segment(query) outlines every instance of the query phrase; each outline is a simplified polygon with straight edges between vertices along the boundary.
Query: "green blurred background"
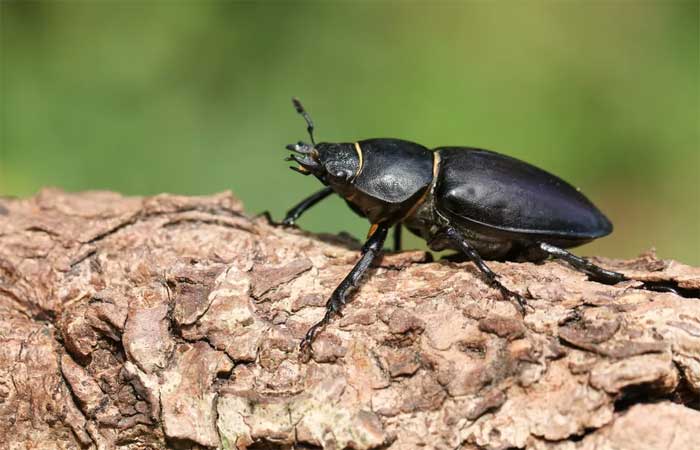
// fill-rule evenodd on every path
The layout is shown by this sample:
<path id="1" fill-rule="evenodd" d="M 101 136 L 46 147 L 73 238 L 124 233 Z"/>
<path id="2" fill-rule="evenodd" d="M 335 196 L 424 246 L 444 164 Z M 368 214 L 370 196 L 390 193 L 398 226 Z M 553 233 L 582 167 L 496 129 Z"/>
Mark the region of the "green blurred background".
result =
<path id="1" fill-rule="evenodd" d="M 320 187 L 317 181 L 286 169 L 284 145 L 307 137 L 302 119 L 293 112 L 289 97 L 299 95 L 313 116 L 319 140 L 348 141 L 372 137 L 400 137 L 429 145 L 468 145 L 493 149 L 539 165 L 580 187 L 616 224 L 613 235 L 582 248 L 579 253 L 629 258 L 655 245 L 660 256 L 700 265 L 699 10 L 698 1 L 617 1 L 409 3 L 405 2 L 241 3 L 218 1 L 79 1 L 1 1 L 1 89 L 0 194 L 30 196 L 43 186 L 58 186 L 67 190 L 110 189 L 129 194 L 153 194 L 165 191 L 201 195 L 231 188 L 253 214 L 267 209 L 280 219 L 288 207 Z M 368 225 L 334 197 L 302 217 L 299 226 L 316 231 L 348 231 L 362 238 Z M 421 243 L 412 237 L 406 244 L 415 248 Z"/>

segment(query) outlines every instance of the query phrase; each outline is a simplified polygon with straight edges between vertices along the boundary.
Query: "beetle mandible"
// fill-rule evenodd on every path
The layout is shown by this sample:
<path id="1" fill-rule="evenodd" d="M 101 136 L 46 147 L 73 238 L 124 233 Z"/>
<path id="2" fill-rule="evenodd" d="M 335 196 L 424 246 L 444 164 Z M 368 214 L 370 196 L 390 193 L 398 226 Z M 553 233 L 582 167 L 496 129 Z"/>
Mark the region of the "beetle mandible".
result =
<path id="1" fill-rule="evenodd" d="M 313 122 L 299 100 L 293 98 L 295 110 L 305 119 L 311 144 L 300 142 L 286 146 L 293 154 L 286 159 L 300 164 L 292 169 L 305 175 L 314 175 L 326 186 L 302 201 L 287 212 L 282 224 L 291 225 L 307 210 L 333 193 L 339 194 L 357 214 L 368 219 L 371 225 L 358 262 L 333 292 L 327 303 L 325 316 L 310 328 L 301 343 L 302 352 L 308 348 L 316 335 L 347 302 L 349 291 L 355 287 L 383 246 L 390 227 L 395 227 L 394 250 L 401 250 L 401 225 L 426 241 L 430 249 L 437 251 L 451 249 L 460 252 L 478 268 L 489 285 L 499 290 L 504 297 L 514 300 L 521 313 L 525 313 L 526 299 L 503 285 L 483 259 L 540 261 L 549 257 L 560 258 L 598 282 L 613 284 L 628 280 L 625 275 L 602 268 L 565 250 L 607 235 L 612 232 L 612 224 L 604 214 L 578 190 L 558 177 L 520 160 L 488 150 L 465 147 L 439 147 L 431 150 L 417 143 L 391 138 L 370 139 L 349 143 L 315 143 Z"/>

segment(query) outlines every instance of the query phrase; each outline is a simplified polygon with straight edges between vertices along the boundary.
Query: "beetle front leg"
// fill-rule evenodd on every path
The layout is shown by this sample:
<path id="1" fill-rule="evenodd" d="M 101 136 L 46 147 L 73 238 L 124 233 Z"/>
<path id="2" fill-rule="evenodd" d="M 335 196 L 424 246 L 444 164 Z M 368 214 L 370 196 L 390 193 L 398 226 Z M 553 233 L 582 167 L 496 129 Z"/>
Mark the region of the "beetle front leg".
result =
<path id="1" fill-rule="evenodd" d="M 382 249 L 388 232 L 388 227 L 385 225 L 379 225 L 370 229 L 370 234 L 361 251 L 361 258 L 332 294 L 326 304 L 326 311 L 323 318 L 309 329 L 300 344 L 300 352 L 305 353 L 310 347 L 314 338 L 317 334 L 330 320 L 335 314 L 338 314 L 343 305 L 347 302 L 347 297 L 350 290 L 358 285 L 361 278 L 367 270 L 374 259 Z"/>
<path id="2" fill-rule="evenodd" d="M 333 190 L 329 187 L 325 187 L 304 199 L 288 211 L 282 222 L 283 225 L 291 226 L 295 224 L 296 220 L 306 211 L 333 193 Z"/>
<path id="3" fill-rule="evenodd" d="M 462 233 L 452 227 L 448 227 L 445 232 L 447 238 L 459 248 L 471 262 L 473 262 L 485 277 L 489 285 L 498 289 L 505 298 L 510 298 L 516 301 L 519 311 L 524 314 L 527 303 L 525 299 L 519 294 L 508 289 L 498 281 L 498 275 L 489 268 L 476 250 L 469 243 Z"/>

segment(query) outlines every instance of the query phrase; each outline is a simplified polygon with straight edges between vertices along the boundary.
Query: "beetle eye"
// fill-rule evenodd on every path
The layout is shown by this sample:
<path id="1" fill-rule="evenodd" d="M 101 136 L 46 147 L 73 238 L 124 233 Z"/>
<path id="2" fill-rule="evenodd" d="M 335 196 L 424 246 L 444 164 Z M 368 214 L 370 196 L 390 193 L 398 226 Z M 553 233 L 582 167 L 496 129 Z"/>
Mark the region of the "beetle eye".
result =
<path id="1" fill-rule="evenodd" d="M 327 172 L 332 176 L 332 177 L 339 181 L 346 181 L 351 179 L 353 174 L 352 173 L 352 172 L 346 169 L 332 169 Z"/>

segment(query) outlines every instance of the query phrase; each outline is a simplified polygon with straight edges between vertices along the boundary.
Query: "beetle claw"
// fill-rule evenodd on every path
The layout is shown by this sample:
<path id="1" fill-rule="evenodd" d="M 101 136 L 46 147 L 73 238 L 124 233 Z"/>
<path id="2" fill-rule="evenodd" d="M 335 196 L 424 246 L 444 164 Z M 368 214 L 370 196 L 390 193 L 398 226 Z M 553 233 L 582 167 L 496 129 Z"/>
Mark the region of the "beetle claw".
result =
<path id="1" fill-rule="evenodd" d="M 517 302 L 517 306 L 519 311 L 523 316 L 528 312 L 534 312 L 535 310 L 527 301 L 527 300 L 518 294 L 515 294 L 512 298 Z"/>
<path id="2" fill-rule="evenodd" d="M 499 289 L 502 295 L 505 299 L 510 299 L 515 301 L 516 307 L 523 316 L 527 311 L 534 312 L 534 308 L 530 305 L 524 297 L 517 293 L 510 290 L 503 286 L 499 284 Z"/>

